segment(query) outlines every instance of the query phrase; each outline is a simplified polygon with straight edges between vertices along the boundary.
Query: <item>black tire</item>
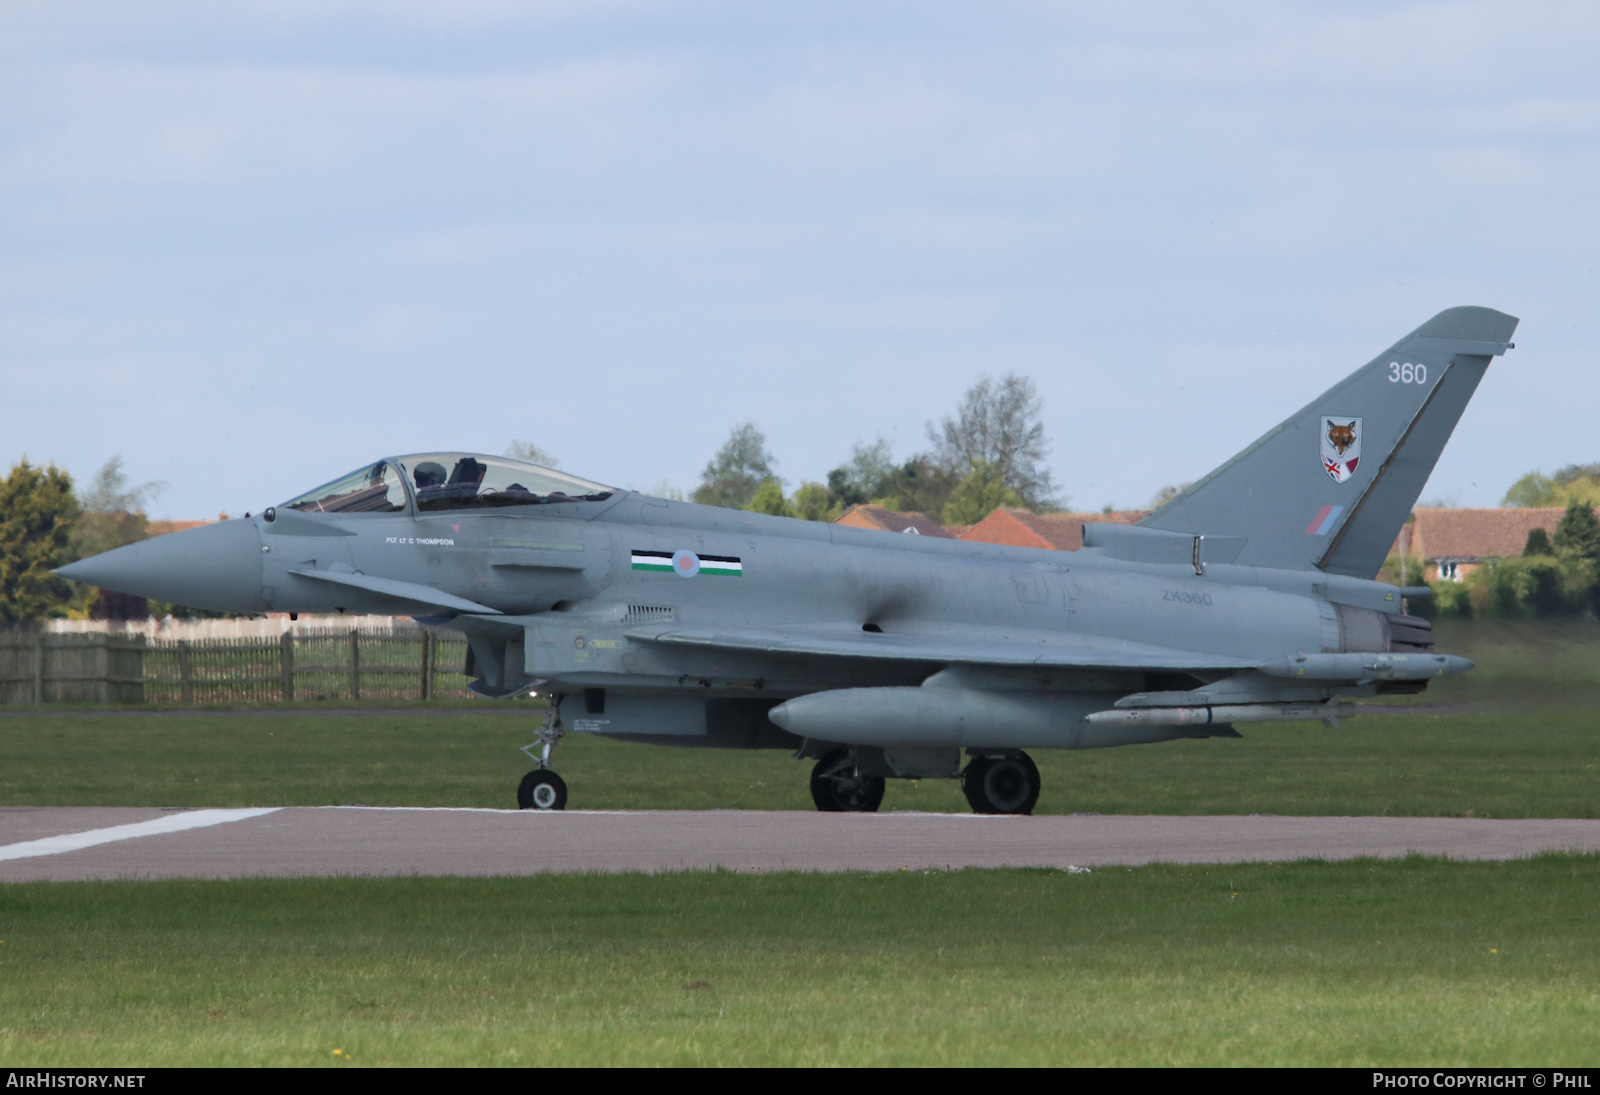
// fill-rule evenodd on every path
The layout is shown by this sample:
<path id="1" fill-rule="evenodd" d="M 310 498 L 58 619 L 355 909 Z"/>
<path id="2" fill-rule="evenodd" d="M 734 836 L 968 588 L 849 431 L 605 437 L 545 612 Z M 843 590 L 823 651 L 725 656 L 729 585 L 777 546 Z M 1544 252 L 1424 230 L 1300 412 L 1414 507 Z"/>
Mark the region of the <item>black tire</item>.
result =
<path id="1" fill-rule="evenodd" d="M 840 749 L 828 754 L 818 761 L 811 774 L 810 787 L 814 802 L 820 812 L 876 812 L 885 796 L 885 780 L 881 777 L 855 776 L 853 766 L 839 771 L 841 764 L 849 758 L 849 750 Z"/>
<path id="2" fill-rule="evenodd" d="M 1003 757 L 976 757 L 971 760 L 962 776 L 962 788 L 969 803 L 975 813 L 1030 815 L 1040 795 L 1041 781 L 1036 765 L 1026 754 L 1021 752 Z"/>
<path id="3" fill-rule="evenodd" d="M 567 804 L 568 794 L 567 786 L 560 776 L 547 769 L 537 769 L 528 773 L 522 780 L 516 793 L 519 809 L 552 810 L 563 810 Z"/>

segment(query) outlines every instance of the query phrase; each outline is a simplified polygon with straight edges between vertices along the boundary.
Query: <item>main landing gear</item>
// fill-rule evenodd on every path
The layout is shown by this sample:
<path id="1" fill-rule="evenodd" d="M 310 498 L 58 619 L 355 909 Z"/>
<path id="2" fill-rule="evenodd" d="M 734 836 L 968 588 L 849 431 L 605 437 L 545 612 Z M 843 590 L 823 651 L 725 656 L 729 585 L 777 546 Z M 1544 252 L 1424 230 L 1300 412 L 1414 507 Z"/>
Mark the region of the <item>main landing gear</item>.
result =
<path id="1" fill-rule="evenodd" d="M 1017 752 L 999 756 L 974 756 L 962 774 L 962 789 L 974 812 L 981 814 L 1031 814 L 1040 794 L 1041 782 L 1037 767 L 1026 753 Z"/>
<path id="2" fill-rule="evenodd" d="M 547 709 L 545 720 L 539 731 L 535 742 L 523 747 L 524 751 L 538 766 L 524 776 L 517 790 L 517 801 L 520 809 L 550 810 L 565 810 L 568 797 L 567 787 L 563 779 L 548 767 L 553 745 L 565 734 L 558 722 L 556 706 L 553 702 Z M 536 745 L 542 748 L 536 757 L 532 751 Z"/>
<path id="3" fill-rule="evenodd" d="M 842 747 L 827 754 L 818 761 L 812 772 L 810 782 L 811 793 L 818 810 L 825 812 L 876 812 L 884 797 L 886 780 L 882 777 L 862 775 L 854 749 Z"/>
<path id="4" fill-rule="evenodd" d="M 916 757 L 910 749 L 898 753 L 870 747 L 839 746 L 822 756 L 811 773 L 810 788 L 817 809 L 826 812 L 877 812 L 885 794 L 886 778 L 956 778 L 959 758 L 956 749 L 949 749 L 945 760 Z M 958 777 L 971 808 L 978 814 L 1031 815 L 1041 791 L 1040 773 L 1031 758 L 1020 750 L 986 755 L 972 755 Z"/>

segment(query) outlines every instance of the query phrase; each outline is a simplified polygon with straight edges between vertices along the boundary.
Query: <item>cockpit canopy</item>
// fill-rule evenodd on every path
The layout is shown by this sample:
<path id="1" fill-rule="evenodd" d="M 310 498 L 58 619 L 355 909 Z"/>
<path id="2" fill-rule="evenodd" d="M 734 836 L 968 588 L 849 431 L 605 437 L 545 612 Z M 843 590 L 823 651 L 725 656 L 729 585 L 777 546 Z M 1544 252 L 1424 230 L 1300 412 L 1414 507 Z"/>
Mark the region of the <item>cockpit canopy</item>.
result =
<path id="1" fill-rule="evenodd" d="M 550 468 L 504 457 L 459 453 L 413 454 L 378 462 L 322 486 L 284 504 L 283 508 L 309 512 L 348 513 L 403 512 L 413 497 L 418 510 L 423 512 L 576 502 L 599 502 L 610 498 L 615 490 Z"/>
<path id="2" fill-rule="evenodd" d="M 615 494 L 614 489 L 577 478 L 549 468 L 509 458 L 453 453 L 402 456 L 398 461 L 415 488 L 418 508 L 425 511 L 573 502 L 600 502 Z"/>

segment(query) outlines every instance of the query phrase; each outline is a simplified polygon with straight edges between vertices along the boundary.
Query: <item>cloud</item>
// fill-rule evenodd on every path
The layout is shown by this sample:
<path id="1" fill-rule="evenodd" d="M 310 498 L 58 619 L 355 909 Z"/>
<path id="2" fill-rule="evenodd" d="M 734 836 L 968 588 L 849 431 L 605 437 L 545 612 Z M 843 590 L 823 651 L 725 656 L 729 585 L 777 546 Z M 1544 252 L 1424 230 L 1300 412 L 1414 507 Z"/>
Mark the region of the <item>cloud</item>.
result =
<path id="1" fill-rule="evenodd" d="M 790 478 L 820 478 L 857 438 L 897 432 L 911 444 L 977 374 L 1016 368 L 1041 378 L 1065 489 L 1091 464 L 1097 500 L 1137 501 L 1235 451 L 1284 412 L 1443 306 L 1474 301 L 1539 315 L 1545 348 L 1514 363 L 1581 406 L 1598 392 L 1579 364 L 1593 330 L 1598 16 L 1585 5 L 1468 3 L 955 5 L 333 4 L 17 6 L 0 31 L 0 234 L 0 352 L 17 372 L 76 385 L 73 420 L 50 412 L 49 382 L 7 389 L 29 412 L 9 442 L 45 453 L 134 419 L 158 425 L 122 447 L 150 476 L 171 479 L 174 516 L 262 504 L 227 493 L 254 476 L 296 490 L 383 452 L 462 444 L 497 450 L 536 415 L 573 469 L 615 482 L 660 475 L 690 485 L 729 423 L 754 416 L 776 440 Z M 1506 473 L 1592 458 L 1558 430 L 1506 442 Z M 256 429 L 318 437 L 319 445 L 231 452 Z M 688 370 L 740 378 L 713 394 L 664 381 Z M 1484 413 L 1526 422 L 1528 394 L 1508 387 Z M 1217 426 L 1181 454 L 1148 438 L 1185 436 L 1194 420 Z M 439 377 L 471 393 L 440 411 Z M 683 438 L 662 455 L 662 430 Z"/>

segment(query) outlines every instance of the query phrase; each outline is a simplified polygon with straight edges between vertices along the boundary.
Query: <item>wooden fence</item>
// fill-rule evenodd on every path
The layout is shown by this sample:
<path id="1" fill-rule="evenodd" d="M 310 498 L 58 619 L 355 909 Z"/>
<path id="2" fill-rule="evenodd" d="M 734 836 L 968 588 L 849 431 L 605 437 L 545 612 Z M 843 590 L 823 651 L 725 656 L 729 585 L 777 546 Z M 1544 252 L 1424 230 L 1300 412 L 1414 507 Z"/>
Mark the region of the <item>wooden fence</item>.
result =
<path id="1" fill-rule="evenodd" d="M 190 703 L 466 698 L 465 637 L 418 630 L 353 629 L 345 632 L 289 632 L 276 639 L 147 640 L 143 635 L 51 634 L 25 631 L 0 632 L 0 703 Z"/>
<path id="2" fill-rule="evenodd" d="M 144 699 L 142 665 L 146 647 L 143 638 L 102 634 L 52 634 L 27 630 L 0 630 L 0 703 L 139 703 Z"/>

